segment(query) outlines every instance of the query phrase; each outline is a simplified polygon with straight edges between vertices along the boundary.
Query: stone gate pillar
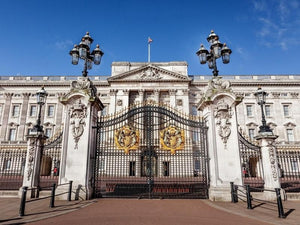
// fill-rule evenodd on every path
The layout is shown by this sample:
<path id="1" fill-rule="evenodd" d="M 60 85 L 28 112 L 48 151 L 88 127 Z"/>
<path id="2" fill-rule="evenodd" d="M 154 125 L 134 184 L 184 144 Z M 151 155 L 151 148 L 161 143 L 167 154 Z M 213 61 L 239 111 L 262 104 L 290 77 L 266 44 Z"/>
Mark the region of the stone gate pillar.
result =
<path id="1" fill-rule="evenodd" d="M 95 161 L 96 135 L 95 129 L 92 128 L 96 125 L 98 112 L 103 109 L 103 105 L 97 96 L 97 92 L 96 88 L 89 79 L 85 77 L 81 77 L 79 80 L 71 82 L 71 87 L 69 93 L 60 98 L 60 102 L 65 105 L 64 110 L 64 117 L 65 119 L 64 124 L 61 163 L 61 168 L 59 180 L 59 184 L 69 183 L 68 182 L 73 180 L 73 194 L 72 198 L 81 199 L 90 199 L 92 195 L 92 189 L 93 169 Z M 58 193 L 62 193 L 67 191 L 68 185 L 63 186 L 59 186 L 57 190 Z M 61 198 L 66 199 L 67 195 L 62 195 Z"/>
<path id="2" fill-rule="evenodd" d="M 240 158 L 237 125 L 236 106 L 241 102 L 242 98 L 234 94 L 230 86 L 230 81 L 222 80 L 221 77 L 216 77 L 209 81 L 198 107 L 207 123 L 208 129 L 208 142 L 209 170 L 210 172 L 209 177 L 210 183 L 209 194 L 209 198 L 214 201 L 231 201 L 230 192 L 230 182 L 234 182 L 236 184 L 242 185 L 242 175 Z"/>
<path id="3" fill-rule="evenodd" d="M 278 136 L 275 135 L 271 132 L 260 132 L 258 136 L 255 137 L 261 147 L 262 161 L 263 166 L 264 184 L 264 188 L 266 189 L 273 190 L 276 188 L 281 188 L 280 181 L 278 163 L 275 144 L 275 140 Z M 277 199 L 275 194 L 271 192 L 265 191 L 264 194 L 265 199 L 269 200 L 273 200 Z"/>
<path id="4" fill-rule="evenodd" d="M 39 187 L 40 183 L 40 176 L 41 160 L 44 143 L 47 137 L 44 134 L 44 132 L 37 132 L 27 136 L 27 150 L 25 167 L 23 181 L 22 187 L 26 186 L 29 188 L 35 188 Z M 36 189 L 32 189 L 27 192 L 30 196 L 34 197 L 36 192 Z M 20 195 L 21 193 L 21 188 L 19 193 Z"/>

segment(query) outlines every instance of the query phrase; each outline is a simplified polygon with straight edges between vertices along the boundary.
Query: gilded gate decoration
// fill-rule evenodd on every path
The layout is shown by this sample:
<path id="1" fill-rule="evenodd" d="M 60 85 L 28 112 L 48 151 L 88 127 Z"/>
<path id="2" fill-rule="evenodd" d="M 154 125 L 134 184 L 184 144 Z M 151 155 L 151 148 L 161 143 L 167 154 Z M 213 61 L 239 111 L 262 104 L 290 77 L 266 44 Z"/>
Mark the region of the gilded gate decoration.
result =
<path id="1" fill-rule="evenodd" d="M 208 198 L 209 175 L 208 164 L 207 137 L 207 128 L 202 118 L 189 116 L 167 106 L 157 105 L 153 102 L 148 101 L 140 105 L 135 105 L 113 115 L 105 116 L 101 116 L 95 128 L 96 142 L 96 147 L 94 161 L 94 173 L 92 182 L 94 197 L 117 197 L 162 198 Z"/>
<path id="2" fill-rule="evenodd" d="M 134 128 L 129 126 L 130 125 L 126 125 L 121 128 L 115 131 L 115 137 L 114 135 L 115 141 L 115 143 L 118 149 L 123 150 L 124 150 L 125 154 L 128 154 L 130 150 L 137 150 L 139 146 L 139 131 L 135 130 Z"/>
<path id="3" fill-rule="evenodd" d="M 161 133 L 160 134 L 160 143 L 163 150 L 166 150 L 171 151 L 171 154 L 175 154 L 177 150 L 182 150 L 184 147 L 184 139 L 185 141 L 184 131 L 173 125 L 172 125 L 159 132 Z"/>

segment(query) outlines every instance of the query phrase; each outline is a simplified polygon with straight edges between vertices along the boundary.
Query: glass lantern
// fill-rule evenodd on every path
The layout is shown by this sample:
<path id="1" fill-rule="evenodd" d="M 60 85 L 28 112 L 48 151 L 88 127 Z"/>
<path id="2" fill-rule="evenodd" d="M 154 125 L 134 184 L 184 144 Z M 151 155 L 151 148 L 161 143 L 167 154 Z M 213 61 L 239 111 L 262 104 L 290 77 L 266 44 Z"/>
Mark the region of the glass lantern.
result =
<path id="1" fill-rule="evenodd" d="M 79 51 L 77 45 L 74 45 L 74 48 L 70 51 L 69 55 L 70 54 L 72 58 L 72 63 L 73 65 L 77 65 L 79 60 Z"/>
<path id="2" fill-rule="evenodd" d="M 222 59 L 222 60 L 224 64 L 228 64 L 230 61 L 230 55 L 232 52 L 232 50 L 227 47 L 226 43 L 225 42 L 221 51 Z"/>
<path id="3" fill-rule="evenodd" d="M 101 59 L 104 53 L 102 52 L 98 44 L 97 44 L 95 49 L 93 50 L 92 55 L 94 55 L 94 61 L 95 65 L 99 65 L 101 63 Z"/>
<path id="4" fill-rule="evenodd" d="M 90 48 L 90 47 L 93 42 L 93 40 L 89 34 L 89 32 L 86 32 L 86 34 L 82 39 L 86 45 Z"/>
<path id="5" fill-rule="evenodd" d="M 36 92 L 37 100 L 37 104 L 42 105 L 44 105 L 45 104 L 48 93 L 45 91 L 44 86 L 42 86 L 41 90 L 40 90 Z"/>
<path id="6" fill-rule="evenodd" d="M 202 43 L 200 47 L 200 49 L 195 53 L 198 55 L 200 62 L 200 64 L 205 64 L 207 60 L 207 56 L 209 52 L 204 47 Z"/>

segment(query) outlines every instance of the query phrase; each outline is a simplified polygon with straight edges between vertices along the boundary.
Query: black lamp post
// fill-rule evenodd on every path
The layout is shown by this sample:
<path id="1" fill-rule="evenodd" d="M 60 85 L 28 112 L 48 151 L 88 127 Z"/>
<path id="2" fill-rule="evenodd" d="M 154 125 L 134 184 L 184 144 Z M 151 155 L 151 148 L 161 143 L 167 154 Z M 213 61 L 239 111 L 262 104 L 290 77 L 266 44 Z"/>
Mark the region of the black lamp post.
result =
<path id="1" fill-rule="evenodd" d="M 264 106 L 266 101 L 266 97 L 268 94 L 259 87 L 255 94 L 254 94 L 256 98 L 258 105 L 262 106 L 261 107 L 262 117 L 262 126 L 259 127 L 259 133 L 267 132 L 271 132 L 272 134 L 272 131 L 268 125 L 266 123 L 264 111 Z"/>
<path id="2" fill-rule="evenodd" d="M 213 76 L 216 77 L 218 76 L 218 72 L 219 72 L 217 69 L 216 60 L 222 56 L 222 59 L 224 64 L 228 64 L 230 61 L 230 55 L 233 51 L 227 47 L 226 43 L 222 44 L 219 40 L 219 36 L 215 34 L 213 30 L 212 30 L 210 35 L 207 38 L 207 40 L 210 44 L 210 51 L 209 51 L 201 44 L 200 48 L 196 53 L 198 56 L 201 64 L 205 64 L 207 63 L 209 68 L 214 70 L 213 71 Z"/>
<path id="3" fill-rule="evenodd" d="M 39 109 L 37 122 L 35 126 L 34 125 L 34 130 L 38 132 L 43 132 L 43 126 L 41 124 L 41 110 L 43 105 L 45 104 L 48 93 L 45 90 L 43 85 L 41 89 L 42 90 L 40 90 L 36 92 L 37 100 L 37 104 L 39 105 Z"/>
<path id="4" fill-rule="evenodd" d="M 72 63 L 73 65 L 77 65 L 80 58 L 84 60 L 84 69 L 82 72 L 82 77 L 86 77 L 88 73 L 87 70 L 89 70 L 92 68 L 92 64 L 98 65 L 101 63 L 101 59 L 104 53 L 100 49 L 98 44 L 97 44 L 95 49 L 91 52 L 90 51 L 91 44 L 93 43 L 93 40 L 89 34 L 89 32 L 87 32 L 85 36 L 83 36 L 79 45 L 74 45 L 74 48 L 70 51 L 69 55 L 70 54 L 72 58 Z"/>

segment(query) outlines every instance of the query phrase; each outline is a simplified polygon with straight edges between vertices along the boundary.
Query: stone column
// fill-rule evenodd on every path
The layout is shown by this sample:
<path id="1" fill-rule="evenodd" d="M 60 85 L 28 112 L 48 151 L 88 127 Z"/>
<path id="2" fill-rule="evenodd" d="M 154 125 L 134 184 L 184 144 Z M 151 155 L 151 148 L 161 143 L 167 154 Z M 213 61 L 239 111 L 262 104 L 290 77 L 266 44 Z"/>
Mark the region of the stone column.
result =
<path id="1" fill-rule="evenodd" d="M 30 93 L 23 93 L 23 100 L 21 112 L 20 126 L 18 130 L 18 133 L 17 140 L 23 141 L 25 139 L 26 133 L 25 126 L 27 115 L 28 108 L 28 104 Z"/>
<path id="2" fill-rule="evenodd" d="M 236 109 L 236 105 L 240 103 L 241 99 L 234 94 L 231 89 L 229 81 L 222 81 L 220 77 L 210 80 L 204 95 L 199 104 L 199 109 L 207 123 L 208 129 L 208 148 L 210 179 L 209 198 L 214 201 L 231 201 L 230 190 L 230 182 L 234 182 L 235 184 L 242 185 L 242 177 L 240 157 L 238 138 L 237 122 Z"/>
<path id="3" fill-rule="evenodd" d="M 157 89 L 155 89 L 154 92 L 154 100 L 156 104 L 159 104 L 159 95 L 160 91 Z"/>
<path id="4" fill-rule="evenodd" d="M 129 107 L 129 90 L 127 89 L 123 89 L 122 92 L 123 92 L 123 96 L 121 98 L 123 102 L 123 107 L 125 108 Z"/>
<path id="5" fill-rule="evenodd" d="M 176 107 L 176 89 L 171 89 L 173 90 L 169 90 L 170 98 L 170 107 L 174 107 L 172 108 Z"/>
<path id="6" fill-rule="evenodd" d="M 182 91 L 183 97 L 182 95 L 182 100 L 183 112 L 188 115 L 190 114 L 189 109 L 190 108 L 189 103 L 189 90 L 187 89 L 183 89 Z"/>
<path id="7" fill-rule="evenodd" d="M 3 120 L 2 120 L 3 122 L 1 128 L 1 133 L 0 140 L 2 140 L 2 141 L 6 140 L 7 128 L 9 117 L 10 110 L 11 104 L 11 99 L 13 95 L 13 93 L 5 93 L 5 98 L 6 100 L 4 105 L 3 116 Z"/>
<path id="8" fill-rule="evenodd" d="M 27 136 L 27 151 L 25 167 L 23 181 L 23 185 L 21 186 L 26 186 L 29 188 L 35 188 L 39 187 L 40 183 L 40 169 L 41 165 L 42 153 L 44 145 L 44 143 L 47 137 L 45 136 L 43 132 L 37 132 L 35 133 Z M 36 192 L 36 189 L 28 191 L 28 195 L 34 197 Z M 21 195 L 22 189 L 21 187 L 18 194 Z"/>
<path id="9" fill-rule="evenodd" d="M 97 96 L 96 89 L 88 78 L 83 77 L 77 81 L 72 81 L 71 86 L 71 90 L 64 96 L 60 99 L 61 103 L 65 105 L 65 123 L 62 148 L 61 165 L 61 173 L 59 179 L 59 184 L 69 183 L 69 181 L 73 181 L 73 199 L 89 199 L 92 197 L 93 189 L 92 190 L 93 171 L 95 163 L 96 137 L 96 131 L 92 128 L 96 126 L 98 112 L 104 108 L 104 107 Z M 67 191 L 68 185 L 58 186 L 57 193 L 63 193 Z M 62 199 L 66 199 L 67 195 L 65 194 L 58 197 Z"/>
<path id="10" fill-rule="evenodd" d="M 63 105 L 59 103 L 57 105 L 56 115 L 56 119 L 55 124 L 57 127 L 56 126 L 56 131 L 61 128 L 62 124 L 63 107 Z M 63 93 L 58 93 L 58 96 L 59 98 L 63 96 Z M 55 134 L 54 132 L 53 134 Z"/>
<path id="11" fill-rule="evenodd" d="M 144 90 L 140 90 L 138 91 L 139 93 L 139 98 L 140 104 L 143 104 L 144 100 Z"/>
<path id="12" fill-rule="evenodd" d="M 109 112 L 107 113 L 111 114 L 114 114 L 116 111 L 116 98 L 117 90 L 115 90 L 111 89 L 109 94 L 110 96 Z"/>
<path id="13" fill-rule="evenodd" d="M 263 166 L 264 182 L 264 188 L 267 189 L 273 190 L 276 188 L 281 188 L 278 171 L 279 171 L 275 144 L 275 140 L 276 140 L 278 136 L 271 134 L 273 133 L 262 132 L 264 133 L 259 133 L 259 135 L 255 137 L 261 147 L 262 161 Z M 276 197 L 275 193 L 274 193 L 266 191 L 264 193 L 264 198 L 268 200 L 274 200 L 277 198 Z"/>

